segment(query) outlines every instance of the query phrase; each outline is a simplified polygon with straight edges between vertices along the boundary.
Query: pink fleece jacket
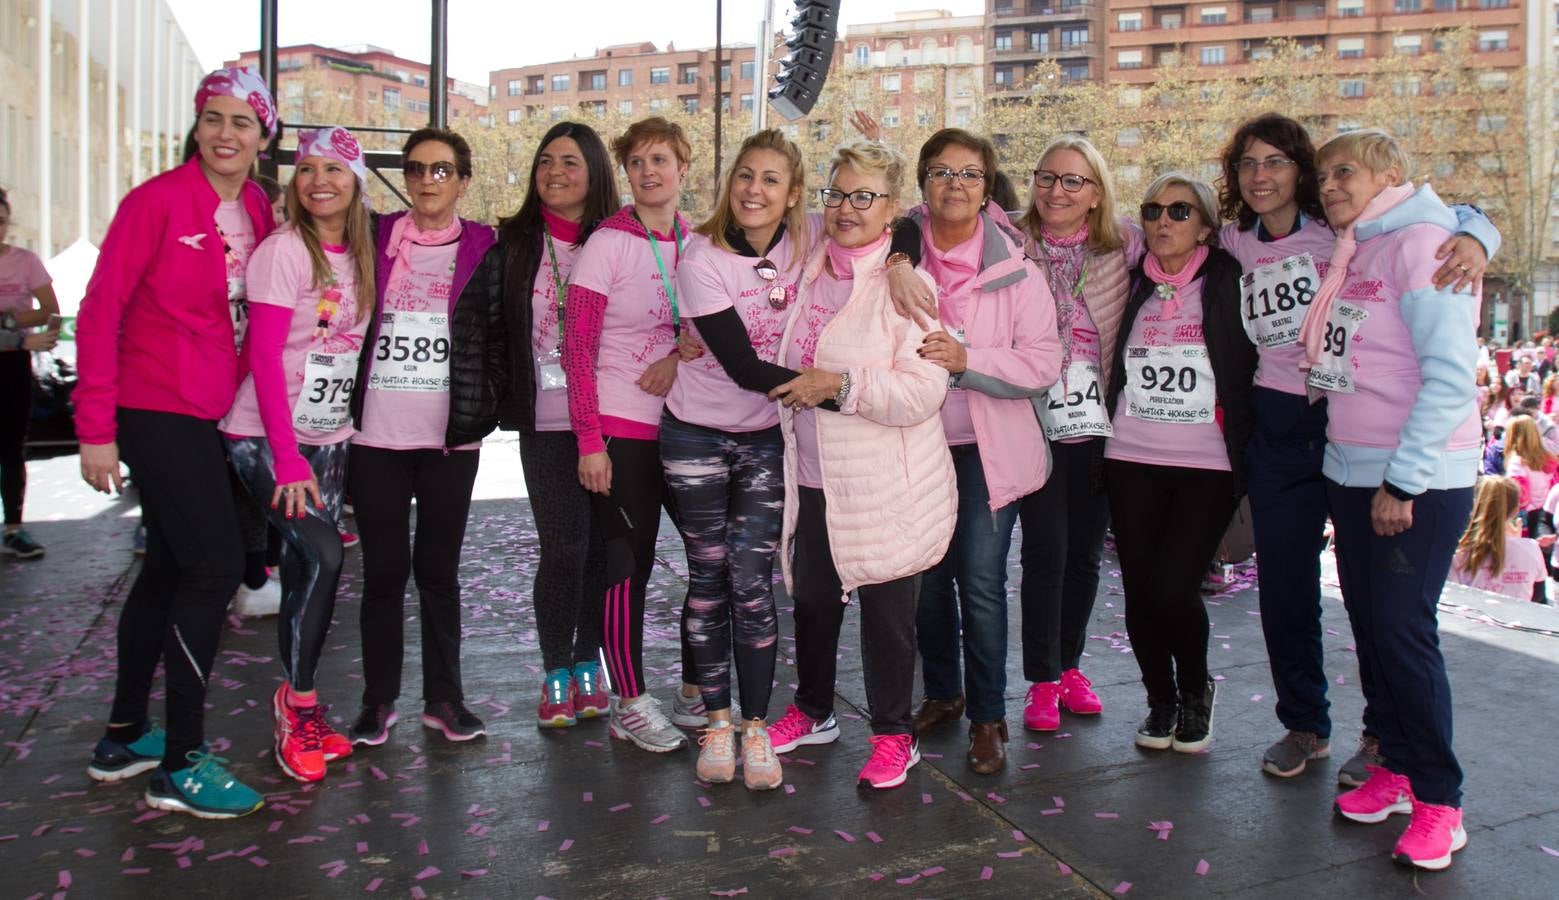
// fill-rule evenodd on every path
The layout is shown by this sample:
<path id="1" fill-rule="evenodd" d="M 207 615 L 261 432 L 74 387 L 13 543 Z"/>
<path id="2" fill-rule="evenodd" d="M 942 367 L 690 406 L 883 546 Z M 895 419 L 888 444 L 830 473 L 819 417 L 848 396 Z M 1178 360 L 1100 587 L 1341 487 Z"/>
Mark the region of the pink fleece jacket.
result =
<path id="1" fill-rule="evenodd" d="M 212 422 L 221 418 L 232 404 L 238 381 L 238 363 L 228 297 L 225 259 L 214 221 L 219 197 L 207 180 L 197 159 L 157 176 L 131 191 L 122 201 L 101 246 L 98 262 L 83 298 L 77 320 L 78 380 L 73 396 L 77 437 L 84 444 L 107 444 L 116 440 L 116 407 L 178 413 Z M 276 227 L 266 192 L 252 181 L 244 184 L 241 199 L 254 225 L 256 240 L 262 240 Z"/>

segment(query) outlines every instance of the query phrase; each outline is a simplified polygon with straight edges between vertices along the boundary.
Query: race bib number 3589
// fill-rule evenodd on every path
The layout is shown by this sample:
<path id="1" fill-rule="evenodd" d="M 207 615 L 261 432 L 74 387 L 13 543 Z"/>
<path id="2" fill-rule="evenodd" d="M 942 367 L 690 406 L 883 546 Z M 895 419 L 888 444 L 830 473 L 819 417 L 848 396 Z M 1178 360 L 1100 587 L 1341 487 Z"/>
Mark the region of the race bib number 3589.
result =
<path id="1" fill-rule="evenodd" d="M 444 313 L 395 311 L 383 313 L 380 328 L 373 350 L 374 355 L 369 383 L 369 389 L 394 391 L 441 392 L 449 390 L 449 368 L 450 346 L 448 315 Z"/>

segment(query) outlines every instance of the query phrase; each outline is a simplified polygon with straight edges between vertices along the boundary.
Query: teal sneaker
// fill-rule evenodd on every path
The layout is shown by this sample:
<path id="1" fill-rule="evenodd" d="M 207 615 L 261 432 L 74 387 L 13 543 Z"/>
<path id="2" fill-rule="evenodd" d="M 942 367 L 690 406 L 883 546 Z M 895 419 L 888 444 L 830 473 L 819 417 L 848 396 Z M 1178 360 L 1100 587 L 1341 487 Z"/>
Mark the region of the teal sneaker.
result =
<path id="1" fill-rule="evenodd" d="M 185 755 L 190 766 L 171 772 L 159 765 L 153 772 L 145 796 L 145 801 L 151 808 L 184 813 L 207 819 L 224 819 L 240 817 L 259 810 L 264 804 L 261 795 L 237 780 L 223 767 L 227 761 L 208 752 L 191 751 Z"/>
<path id="2" fill-rule="evenodd" d="M 575 725 L 576 721 L 572 701 L 572 689 L 570 671 L 564 667 L 546 672 L 537 713 L 537 722 L 539 728 L 561 728 Z"/>
<path id="3" fill-rule="evenodd" d="M 125 780 L 155 768 L 160 764 L 165 748 L 165 731 L 159 726 L 151 722 L 141 737 L 127 744 L 114 741 L 106 737 L 100 740 L 94 748 L 88 770 L 89 777 L 97 781 L 109 783 Z"/>
<path id="4" fill-rule="evenodd" d="M 610 696 L 601 678 L 599 664 L 593 661 L 577 662 L 572 671 L 575 692 L 573 706 L 575 716 L 580 719 L 588 719 L 604 716 L 609 712 Z"/>

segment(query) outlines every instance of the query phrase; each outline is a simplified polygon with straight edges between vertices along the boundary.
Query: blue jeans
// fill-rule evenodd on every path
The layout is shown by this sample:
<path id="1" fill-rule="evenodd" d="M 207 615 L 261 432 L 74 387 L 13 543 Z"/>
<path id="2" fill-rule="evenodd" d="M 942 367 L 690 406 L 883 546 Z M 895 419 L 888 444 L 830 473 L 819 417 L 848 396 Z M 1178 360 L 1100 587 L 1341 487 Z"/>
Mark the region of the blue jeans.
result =
<path id="1" fill-rule="evenodd" d="M 977 444 L 950 447 L 956 475 L 959 500 L 954 536 L 945 558 L 924 575 L 917 607 L 917 641 L 922 661 L 925 697 L 932 699 L 952 699 L 962 692 L 966 698 L 966 713 L 971 722 L 990 722 L 1005 718 L 1006 657 L 1008 624 L 1006 590 L 1008 550 L 1020 504 L 1017 500 L 992 512 Z M 960 624 L 964 673 L 960 680 Z"/>

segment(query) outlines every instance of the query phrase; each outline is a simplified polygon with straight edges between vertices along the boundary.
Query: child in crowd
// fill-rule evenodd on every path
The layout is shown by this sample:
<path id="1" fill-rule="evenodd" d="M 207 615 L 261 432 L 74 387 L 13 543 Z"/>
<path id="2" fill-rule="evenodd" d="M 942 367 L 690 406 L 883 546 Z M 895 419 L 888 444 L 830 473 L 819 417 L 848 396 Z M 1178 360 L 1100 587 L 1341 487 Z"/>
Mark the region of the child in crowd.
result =
<path id="1" fill-rule="evenodd" d="M 1450 576 L 1452 582 L 1522 600 L 1530 598 L 1537 602 L 1547 576 L 1545 555 L 1537 540 L 1521 536 L 1521 526 L 1516 518 L 1522 491 L 1512 478 L 1492 476 L 1480 480 L 1475 493 L 1474 507 L 1468 526 L 1459 541 Z M 1546 539 L 1552 547 L 1553 536 Z"/>
<path id="2" fill-rule="evenodd" d="M 1559 460 L 1544 446 L 1539 428 L 1533 417 L 1523 414 L 1512 419 L 1507 427 L 1504 449 L 1504 473 L 1516 483 L 1520 490 L 1519 511 L 1524 523 L 1526 536 L 1536 538 L 1544 522 L 1543 503 L 1554 484 L 1555 473 L 1559 471 Z"/>

